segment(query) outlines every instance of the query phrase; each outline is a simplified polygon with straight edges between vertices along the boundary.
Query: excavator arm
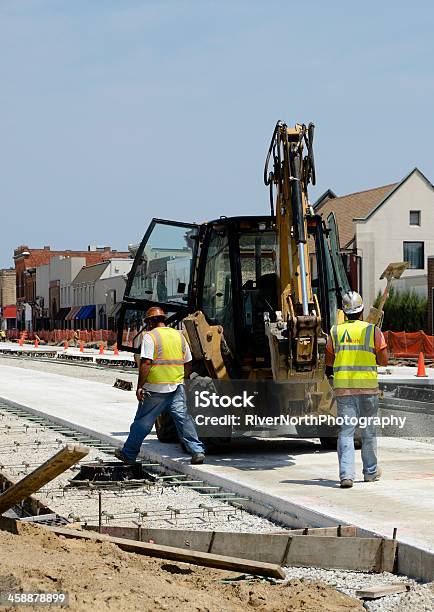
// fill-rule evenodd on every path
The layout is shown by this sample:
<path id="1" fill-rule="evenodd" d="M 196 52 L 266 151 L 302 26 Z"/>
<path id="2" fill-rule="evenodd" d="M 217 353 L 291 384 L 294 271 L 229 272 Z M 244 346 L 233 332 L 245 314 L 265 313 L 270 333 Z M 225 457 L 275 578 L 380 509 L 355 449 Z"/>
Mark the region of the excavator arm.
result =
<path id="1" fill-rule="evenodd" d="M 307 225 L 308 217 L 314 214 L 309 204 L 307 191 L 309 183 L 315 184 L 315 170 L 313 152 L 314 124 L 304 125 L 296 124 L 293 129 L 280 121 L 275 126 L 266 161 L 264 172 L 264 183 L 270 187 L 271 214 L 275 219 L 278 244 L 277 276 L 280 311 L 276 311 L 273 323 L 269 315 L 265 314 L 266 332 L 269 340 L 274 378 L 280 380 L 305 372 L 314 372 L 318 363 L 318 340 L 321 335 L 321 316 L 318 302 L 312 288 Z M 273 161 L 271 170 L 271 157 Z"/>

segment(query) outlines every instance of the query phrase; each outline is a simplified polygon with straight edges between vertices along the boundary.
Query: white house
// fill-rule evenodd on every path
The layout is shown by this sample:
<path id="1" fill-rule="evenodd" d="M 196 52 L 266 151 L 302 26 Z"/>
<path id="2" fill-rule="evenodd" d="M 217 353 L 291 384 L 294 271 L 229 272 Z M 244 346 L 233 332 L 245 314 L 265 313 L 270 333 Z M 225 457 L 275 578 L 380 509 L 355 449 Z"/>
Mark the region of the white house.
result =
<path id="1" fill-rule="evenodd" d="M 48 263 L 37 267 L 36 270 L 36 299 L 38 310 L 39 327 L 49 326 L 49 318 L 53 327 L 59 327 L 63 321 L 66 314 L 73 304 L 73 298 L 71 292 L 71 282 L 80 270 L 86 263 L 85 257 L 65 256 L 53 256 Z"/>
<path id="2" fill-rule="evenodd" d="M 330 189 L 314 203 L 315 212 L 323 216 L 326 221 L 330 213 L 335 213 L 339 230 L 341 251 L 343 255 L 352 287 L 362 293 L 366 306 L 372 304 L 380 290 L 384 289 L 385 281 L 378 278 L 390 262 L 409 261 L 410 267 L 395 285 L 400 290 L 409 289 L 423 295 L 427 293 L 427 257 L 434 254 L 434 187 L 421 171 L 416 168 L 399 182 L 381 187 L 338 197 Z"/>
<path id="3" fill-rule="evenodd" d="M 131 258 L 116 258 L 92 265 L 82 267 L 71 283 L 72 299 L 72 307 L 69 318 L 76 321 L 75 327 L 94 329 L 106 328 L 110 319 L 114 319 L 122 301 L 128 274 L 133 263 Z M 87 312 L 82 308 L 88 306 Z M 113 326 L 113 320 L 110 325 Z"/>

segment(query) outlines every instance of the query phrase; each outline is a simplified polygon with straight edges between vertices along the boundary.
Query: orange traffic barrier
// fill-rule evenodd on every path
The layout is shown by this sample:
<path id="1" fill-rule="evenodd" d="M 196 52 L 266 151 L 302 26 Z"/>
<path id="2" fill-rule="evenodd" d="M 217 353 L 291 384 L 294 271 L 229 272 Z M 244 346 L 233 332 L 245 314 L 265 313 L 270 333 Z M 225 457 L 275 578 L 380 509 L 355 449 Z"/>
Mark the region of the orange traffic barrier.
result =
<path id="1" fill-rule="evenodd" d="M 117 356 L 119 355 L 119 351 L 117 345 L 117 343 L 115 343 L 114 348 L 114 355 Z"/>
<path id="2" fill-rule="evenodd" d="M 418 366 L 416 376 L 419 377 L 427 377 L 425 366 L 424 357 L 423 351 L 419 353 Z"/>
<path id="3" fill-rule="evenodd" d="M 84 342 L 82 341 L 80 341 L 80 349 L 79 347 L 80 352 L 82 352 L 83 354 L 84 350 Z"/>
<path id="4" fill-rule="evenodd" d="M 69 347 L 68 342 L 66 339 L 64 342 L 64 346 L 63 344 L 65 350 L 67 350 Z"/>
<path id="5" fill-rule="evenodd" d="M 39 340 L 37 339 L 35 339 L 34 343 L 34 347 L 37 348 L 39 347 Z"/>
<path id="6" fill-rule="evenodd" d="M 99 350 L 99 354 L 102 354 L 100 355 L 104 354 L 104 347 L 103 343 L 100 343 Z"/>
<path id="7" fill-rule="evenodd" d="M 19 339 L 19 346 L 22 347 L 23 347 L 24 341 L 24 339 L 22 335 Z"/>

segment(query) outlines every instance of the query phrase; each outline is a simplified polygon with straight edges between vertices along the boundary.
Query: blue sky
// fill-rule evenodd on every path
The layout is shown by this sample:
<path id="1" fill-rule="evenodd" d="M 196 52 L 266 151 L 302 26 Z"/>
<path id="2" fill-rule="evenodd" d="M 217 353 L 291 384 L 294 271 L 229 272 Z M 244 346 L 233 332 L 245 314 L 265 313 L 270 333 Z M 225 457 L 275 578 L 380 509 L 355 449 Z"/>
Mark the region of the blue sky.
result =
<path id="1" fill-rule="evenodd" d="M 313 121 L 316 125 L 317 186 L 311 190 L 311 201 L 330 186 L 338 195 L 397 181 L 416 165 L 434 181 L 432 154 L 434 138 L 434 4 L 429 1 L 406 2 L 386 0 L 382 2 L 246 0 L 117 0 L 0 0 L 0 162 L 1 166 L 0 191 L 1 221 L 0 266 L 12 265 L 13 248 L 20 244 L 79 249 L 91 244 L 109 244 L 119 249 L 140 239 L 152 215 L 195 222 L 223 215 L 268 213 L 268 193 L 262 182 L 263 163 L 275 121 L 281 118 L 289 123 Z"/>

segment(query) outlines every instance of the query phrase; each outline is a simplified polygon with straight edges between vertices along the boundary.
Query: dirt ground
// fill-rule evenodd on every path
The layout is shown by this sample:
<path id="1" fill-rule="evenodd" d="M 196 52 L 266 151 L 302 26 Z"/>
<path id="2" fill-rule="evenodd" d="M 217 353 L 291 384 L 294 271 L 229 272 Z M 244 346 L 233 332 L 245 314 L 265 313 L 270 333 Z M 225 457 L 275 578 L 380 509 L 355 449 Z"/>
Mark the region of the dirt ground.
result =
<path id="1" fill-rule="evenodd" d="M 56 536 L 40 527 L 21 523 L 19 536 L 0 530 L 0 592 L 13 591 L 64 591 L 69 593 L 69 610 L 78 611 L 123 610 L 158 611 L 163 610 L 185 612 L 244 612 L 249 609 L 268 612 L 299 611 L 317 612 L 324 611 L 337 612 L 363 610 L 361 602 L 345 595 L 320 582 L 308 583 L 301 580 L 293 580 L 286 584 L 272 584 L 258 579 L 252 582 L 242 580 L 222 584 L 221 579 L 235 578 L 238 574 L 185 564 L 153 559 L 138 555 L 127 553 L 110 543 L 85 542 Z M 1 610 L 34 609 L 28 606 L 24 608 L 10 607 Z"/>

